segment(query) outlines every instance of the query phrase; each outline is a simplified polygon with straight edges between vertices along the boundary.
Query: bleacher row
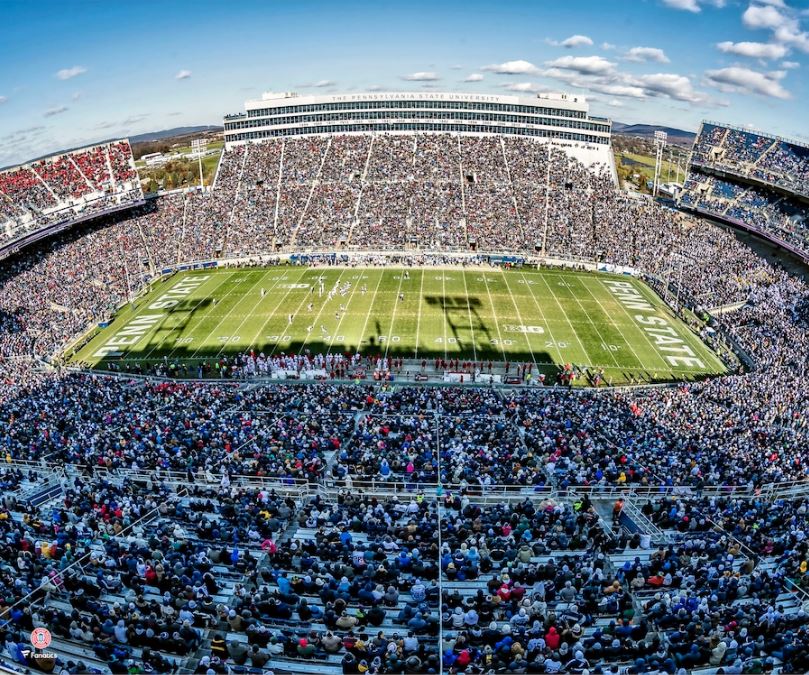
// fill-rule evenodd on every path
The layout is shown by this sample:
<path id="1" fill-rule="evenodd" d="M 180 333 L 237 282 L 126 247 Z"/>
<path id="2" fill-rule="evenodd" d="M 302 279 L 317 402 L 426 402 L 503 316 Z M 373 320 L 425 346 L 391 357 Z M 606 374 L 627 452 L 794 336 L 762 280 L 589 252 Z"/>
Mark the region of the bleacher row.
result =
<path id="1" fill-rule="evenodd" d="M 809 196 L 809 148 L 804 145 L 753 131 L 704 122 L 694 143 L 692 162 L 724 170 L 745 177 L 752 178 Z"/>
<path id="2" fill-rule="evenodd" d="M 796 585 L 798 559 L 806 566 L 807 541 L 791 538 L 807 525 L 807 500 L 777 501 L 666 497 L 629 503 L 583 497 L 526 499 L 518 496 L 485 505 L 463 492 L 430 498 L 415 490 L 393 497 L 342 491 L 302 497 L 291 486 L 285 493 L 193 482 L 168 488 L 157 479 L 92 478 L 69 466 L 59 472 L 60 492 L 43 501 L 33 487 L 51 482 L 47 469 L 5 473 L 19 488 L 5 496 L 0 511 L 0 628 L 3 665 L 30 668 L 28 636 L 36 625 L 50 628 L 59 672 L 318 673 L 418 673 L 452 669 L 457 672 L 655 672 L 798 672 L 809 667 L 806 621 L 808 591 Z M 755 523 L 753 511 L 783 515 L 784 523 L 757 535 L 737 537 L 739 512 Z M 686 513 L 699 518 L 700 527 L 681 527 Z M 724 513 L 723 528 L 704 524 Z"/>
<path id="3" fill-rule="evenodd" d="M 586 167 L 560 147 L 525 139 L 467 136 L 450 134 L 386 135 L 340 135 L 267 141 L 236 147 L 223 154 L 214 193 L 207 201 L 207 210 L 214 210 L 221 229 L 216 243 L 233 255 L 257 254 L 288 246 L 326 247 L 379 245 L 401 247 L 419 244 L 447 249 L 474 247 L 489 249 L 538 246 L 547 216 L 550 242 L 565 242 L 568 248 L 586 245 L 570 227 L 568 220 L 590 220 L 589 191 L 613 188 L 610 169 L 604 164 Z M 550 193 L 559 198 L 548 200 Z M 209 251 L 213 242 L 205 242 Z"/>
<path id="4" fill-rule="evenodd" d="M 49 225 L 86 217 L 116 206 L 136 203 L 143 199 L 131 149 L 128 140 L 119 140 L 43 158 L 22 166 L 13 167 L 0 172 L 0 244 Z"/>
<path id="5" fill-rule="evenodd" d="M 762 188 L 735 183 L 702 173 L 692 168 L 689 173 L 679 200 L 680 204 L 708 214 L 738 222 L 793 245 L 800 251 L 809 251 L 809 206 Z"/>
<path id="6" fill-rule="evenodd" d="M 809 225 L 806 220 L 809 213 L 809 148 L 800 144 L 754 132 L 705 122 L 702 126 L 693 146 L 688 176 L 679 198 L 681 204 L 708 214 L 742 223 L 796 247 L 800 251 L 809 253 Z M 713 175 L 713 171 L 720 171 L 723 177 Z"/>

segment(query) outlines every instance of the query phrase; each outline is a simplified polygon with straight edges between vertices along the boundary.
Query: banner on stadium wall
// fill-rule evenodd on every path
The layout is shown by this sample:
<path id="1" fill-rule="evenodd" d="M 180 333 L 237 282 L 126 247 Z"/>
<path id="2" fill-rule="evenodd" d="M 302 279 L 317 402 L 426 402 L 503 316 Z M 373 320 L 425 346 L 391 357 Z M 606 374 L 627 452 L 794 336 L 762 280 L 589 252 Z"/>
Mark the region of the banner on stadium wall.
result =
<path id="1" fill-rule="evenodd" d="M 606 263 L 598 263 L 597 267 L 598 271 L 616 274 L 633 275 L 633 276 L 637 275 L 637 271 L 634 268 Z"/>
<path id="2" fill-rule="evenodd" d="M 460 372 L 445 372 L 443 376 L 443 381 L 450 383 L 469 383 L 474 381 L 474 377 L 472 374 Z"/>
<path id="3" fill-rule="evenodd" d="M 499 264 L 503 265 L 507 264 L 516 265 L 523 265 L 525 262 L 525 258 L 516 256 L 490 256 L 489 260 L 491 264 Z"/>

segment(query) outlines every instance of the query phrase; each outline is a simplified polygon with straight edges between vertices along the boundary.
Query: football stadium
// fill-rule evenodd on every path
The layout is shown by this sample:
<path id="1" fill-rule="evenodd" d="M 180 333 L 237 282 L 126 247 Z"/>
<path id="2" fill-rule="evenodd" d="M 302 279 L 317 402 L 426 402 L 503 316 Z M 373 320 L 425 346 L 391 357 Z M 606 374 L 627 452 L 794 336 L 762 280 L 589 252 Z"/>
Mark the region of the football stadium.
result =
<path id="1" fill-rule="evenodd" d="M 617 123 L 592 111 L 602 94 L 652 99 L 653 78 L 609 90 L 597 79 L 619 67 L 589 65 L 566 93 L 539 88 L 475 89 L 484 74 L 453 87 L 428 71 L 399 79 L 431 86 L 362 90 L 317 82 L 245 99 L 242 113 L 220 112 L 222 152 L 206 184 L 199 144 L 199 186 L 149 189 L 136 139 L 125 134 L 42 155 L 0 169 L 0 673 L 175 673 L 217 675 L 441 673 L 718 674 L 809 672 L 809 146 L 783 135 L 702 118 L 686 148 L 685 178 L 664 198 L 657 182 L 666 134 L 654 133 L 658 164 L 652 186 L 628 185 L 616 162 Z M 801 13 L 785 3 L 751 0 L 743 25 L 772 31 L 777 58 L 802 53 Z M 521 61 L 480 68 L 485 73 L 555 78 L 580 56 L 561 56 L 548 71 Z M 721 3 L 660 3 L 660 10 L 681 15 L 732 11 Z M 622 60 L 670 62 L 661 50 L 635 47 Z M 576 35 L 547 49 L 597 48 L 589 37 Z M 778 88 L 798 62 L 766 77 Z M 82 77 L 88 68 L 57 72 L 59 82 Z M 718 50 L 741 55 L 746 41 Z"/>

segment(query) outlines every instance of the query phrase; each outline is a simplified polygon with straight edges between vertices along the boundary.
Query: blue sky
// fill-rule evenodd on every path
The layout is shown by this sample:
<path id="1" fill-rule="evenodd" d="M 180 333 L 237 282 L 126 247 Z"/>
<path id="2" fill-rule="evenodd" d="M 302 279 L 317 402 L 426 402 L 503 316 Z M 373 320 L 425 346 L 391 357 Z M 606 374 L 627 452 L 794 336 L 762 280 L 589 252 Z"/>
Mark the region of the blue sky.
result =
<path id="1" fill-rule="evenodd" d="M 593 112 L 627 123 L 657 123 L 695 130 L 702 118 L 715 119 L 809 141 L 806 113 L 809 108 L 806 72 L 809 67 L 809 2 L 792 0 L 544 0 L 367 2 L 298 0 L 257 2 L 157 1 L 126 2 L 0 0 L 0 167 L 53 151 L 106 138 L 187 125 L 220 124 L 224 113 L 243 110 L 243 101 L 267 90 L 307 93 L 382 90 L 470 91 L 492 93 L 560 91 L 583 93 L 591 99 Z"/>

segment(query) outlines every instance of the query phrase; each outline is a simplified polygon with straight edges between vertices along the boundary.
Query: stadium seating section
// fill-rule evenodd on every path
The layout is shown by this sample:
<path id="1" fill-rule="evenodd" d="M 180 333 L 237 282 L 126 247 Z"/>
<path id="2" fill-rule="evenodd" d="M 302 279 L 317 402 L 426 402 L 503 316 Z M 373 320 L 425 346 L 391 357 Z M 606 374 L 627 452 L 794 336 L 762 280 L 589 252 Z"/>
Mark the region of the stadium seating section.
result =
<path id="1" fill-rule="evenodd" d="M 0 284 L 0 661 L 14 671 L 31 670 L 29 633 L 36 626 L 50 629 L 59 672 L 332 673 L 512 672 L 699 673 L 806 672 L 809 668 L 809 502 L 807 496 L 809 289 L 802 279 L 770 264 L 714 225 L 618 192 L 601 169 L 589 170 L 558 150 L 516 139 L 435 136 L 303 138 L 249 146 L 226 152 L 212 193 L 165 196 L 153 204 L 44 241 L 3 263 Z M 278 247 L 354 246 L 374 251 L 421 246 L 435 252 L 398 254 L 411 264 L 442 264 L 441 247 L 532 252 L 548 221 L 546 249 L 557 256 L 585 256 L 664 275 L 677 252 L 681 288 L 707 306 L 743 303 L 742 309 L 716 317 L 756 362 L 753 371 L 670 387 L 576 390 L 560 386 L 499 388 L 329 383 L 302 384 L 245 382 L 253 366 L 248 354 L 213 363 L 220 380 L 190 382 L 46 369 L 41 362 L 166 266 L 223 255 L 270 254 Z M 126 149 L 105 147 L 2 174 L 4 209 L 20 200 L 42 213 L 59 200 L 80 199 L 130 167 Z M 699 196 L 714 209 L 769 212 L 768 197 L 706 175 Z M 716 137 L 713 142 L 760 155 L 773 153 L 754 142 Z"/>
<path id="2" fill-rule="evenodd" d="M 28 165 L 17 167 L 0 172 L 0 244 L 53 224 L 66 222 L 100 213 L 112 207 L 134 203 L 143 199 L 129 141 L 116 141 L 38 160 Z"/>
<path id="3" fill-rule="evenodd" d="M 752 132 L 705 123 L 694 145 L 688 177 L 679 199 L 681 204 L 708 214 L 753 228 L 766 235 L 794 246 L 798 250 L 809 254 L 809 148 Z M 721 178 L 711 174 L 718 170 L 728 178 Z"/>

